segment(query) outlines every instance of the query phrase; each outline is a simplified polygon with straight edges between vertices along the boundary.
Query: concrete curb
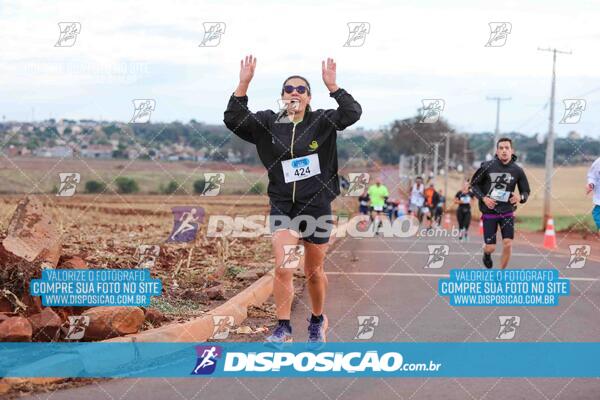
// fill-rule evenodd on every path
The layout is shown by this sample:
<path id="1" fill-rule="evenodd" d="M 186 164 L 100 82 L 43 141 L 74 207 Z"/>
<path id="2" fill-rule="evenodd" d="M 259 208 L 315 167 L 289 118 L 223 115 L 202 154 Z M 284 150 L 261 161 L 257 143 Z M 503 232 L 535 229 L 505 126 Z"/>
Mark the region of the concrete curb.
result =
<path id="1" fill-rule="evenodd" d="M 202 316 L 186 322 L 166 325 L 161 327 L 138 333 L 105 340 L 101 342 L 203 342 L 210 338 L 213 334 L 214 325 L 213 316 L 232 316 L 235 324 L 239 324 L 247 318 L 248 307 L 261 305 L 271 296 L 272 292 L 275 269 L 273 269 L 226 302 Z M 59 382 L 68 378 L 58 377 L 38 377 L 34 378 L 6 378 L 0 379 L 0 395 L 8 392 L 13 385 L 28 383 L 30 384 L 39 385 Z M 339 237 L 345 237 L 348 222 L 338 227 L 334 227 L 329 243 L 330 243 L 329 252 Z M 76 357 L 65 357 L 64 362 L 73 367 L 76 362 L 83 367 Z"/>
<path id="2" fill-rule="evenodd" d="M 247 318 L 247 310 L 249 306 L 258 306 L 268 299 L 272 292 L 272 286 L 274 274 L 273 269 L 248 287 L 221 305 L 208 312 L 202 316 L 186 322 L 168 325 L 134 334 L 109 339 L 102 342 L 200 342 L 205 341 L 212 336 L 214 327 L 213 316 L 232 316 L 235 324 L 239 324 Z"/>

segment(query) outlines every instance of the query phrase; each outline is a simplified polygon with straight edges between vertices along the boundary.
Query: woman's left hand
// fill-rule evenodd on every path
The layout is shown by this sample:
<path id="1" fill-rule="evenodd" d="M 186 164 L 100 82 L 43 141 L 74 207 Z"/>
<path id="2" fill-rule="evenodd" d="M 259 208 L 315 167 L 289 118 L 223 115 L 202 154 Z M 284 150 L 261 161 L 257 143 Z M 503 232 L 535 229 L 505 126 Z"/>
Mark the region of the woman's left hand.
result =
<path id="1" fill-rule="evenodd" d="M 326 62 L 322 60 L 322 75 L 323 81 L 330 92 L 331 93 L 335 92 L 339 88 L 336 83 L 336 64 L 332 58 L 328 58 Z"/>

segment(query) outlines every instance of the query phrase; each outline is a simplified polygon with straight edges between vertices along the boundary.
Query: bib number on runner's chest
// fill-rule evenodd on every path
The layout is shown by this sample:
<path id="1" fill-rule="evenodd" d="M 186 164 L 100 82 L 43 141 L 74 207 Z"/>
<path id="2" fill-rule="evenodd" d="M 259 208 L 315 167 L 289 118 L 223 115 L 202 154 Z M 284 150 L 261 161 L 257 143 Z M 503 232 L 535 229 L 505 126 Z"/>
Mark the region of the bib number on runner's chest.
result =
<path id="1" fill-rule="evenodd" d="M 317 153 L 308 156 L 295 158 L 282 161 L 282 165 L 285 183 L 295 182 L 296 181 L 306 179 L 321 173 L 319 161 Z"/>
<path id="2" fill-rule="evenodd" d="M 494 200 L 502 202 L 508 202 L 510 196 L 510 192 L 504 190 L 498 189 L 493 189 L 490 195 L 490 197 Z"/>

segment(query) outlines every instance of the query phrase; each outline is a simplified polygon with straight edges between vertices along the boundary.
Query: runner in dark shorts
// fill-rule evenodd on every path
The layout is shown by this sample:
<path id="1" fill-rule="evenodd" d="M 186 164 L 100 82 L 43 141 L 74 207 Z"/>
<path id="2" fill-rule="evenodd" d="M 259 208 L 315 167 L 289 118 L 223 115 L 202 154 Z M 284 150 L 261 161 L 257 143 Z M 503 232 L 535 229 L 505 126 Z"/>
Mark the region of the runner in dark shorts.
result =
<path id="1" fill-rule="evenodd" d="M 485 244 L 496 244 L 496 238 L 498 229 L 500 230 L 502 239 L 514 239 L 514 214 L 510 212 L 503 214 L 486 214 L 482 215 L 484 236 L 484 240 Z"/>
<path id="2" fill-rule="evenodd" d="M 274 343 L 292 342 L 292 329 L 290 323 L 291 306 L 294 295 L 293 276 L 298 261 L 304 256 L 304 270 L 311 301 L 312 314 L 308 321 L 308 342 L 323 343 L 328 323 L 324 310 L 327 280 L 323 267 L 330 231 L 328 227 L 311 231 L 309 223 L 293 223 L 300 219 L 331 218 L 331 203 L 340 193 L 336 139 L 338 133 L 359 120 L 362 112 L 361 107 L 350 94 L 336 84 L 336 63 L 330 58 L 322 62 L 322 77 L 331 97 L 339 104 L 337 109 L 321 109 L 313 111 L 310 107 L 311 91 L 309 82 L 301 76 L 293 75 L 284 80 L 281 88 L 280 111 L 267 110 L 254 113 L 249 110 L 247 91 L 256 67 L 256 58 L 248 55 L 240 64 L 239 84 L 230 97 L 224 116 L 224 124 L 240 138 L 255 145 L 260 159 L 267 170 L 269 183 L 268 191 L 271 207 L 270 226 L 272 230 L 272 244 L 275 257 L 275 276 L 273 287 L 278 323 L 266 341 Z M 301 237 L 302 245 L 298 244 Z"/>
<path id="3" fill-rule="evenodd" d="M 366 188 L 362 195 L 358 197 L 359 205 L 359 213 L 362 215 L 370 215 L 370 205 L 369 207 L 370 198 L 367 191 Z"/>
<path id="4" fill-rule="evenodd" d="M 270 222 L 270 232 L 274 233 L 278 230 L 287 229 L 295 231 L 303 241 L 316 244 L 323 244 L 328 243 L 334 222 L 331 216 L 332 214 L 330 203 L 319 206 L 293 204 L 289 210 L 285 209 L 281 204 L 277 206 L 272 204 L 271 206 L 269 222 Z M 320 219 L 324 223 L 312 223 Z"/>
<path id="5" fill-rule="evenodd" d="M 496 145 L 496 155 L 493 160 L 482 163 L 471 179 L 471 189 L 473 193 L 479 200 L 479 207 L 482 214 L 484 237 L 483 263 L 486 268 L 492 268 L 493 264 L 491 255 L 496 249 L 496 234 L 499 227 L 502 232 L 503 246 L 500 268 L 505 269 L 508 265 L 512 251 L 512 243 L 514 236 L 514 213 L 518 202 L 522 204 L 526 202 L 530 192 L 528 181 L 523 169 L 517 165 L 511 139 L 507 138 L 501 138 Z M 514 191 L 518 187 L 519 195 Z"/>
<path id="6" fill-rule="evenodd" d="M 462 189 L 456 193 L 454 202 L 457 206 L 456 216 L 459 228 L 459 241 L 468 241 L 468 233 L 471 222 L 471 204 L 473 195 L 469 188 L 469 180 L 465 181 Z"/>

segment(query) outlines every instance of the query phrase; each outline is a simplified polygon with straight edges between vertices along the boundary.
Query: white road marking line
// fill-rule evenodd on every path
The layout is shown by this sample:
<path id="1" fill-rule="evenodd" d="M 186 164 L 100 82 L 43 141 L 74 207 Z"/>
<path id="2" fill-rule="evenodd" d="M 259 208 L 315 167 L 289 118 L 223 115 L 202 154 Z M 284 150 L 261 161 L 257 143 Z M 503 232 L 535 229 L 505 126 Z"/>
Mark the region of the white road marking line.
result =
<path id="1" fill-rule="evenodd" d="M 388 276 L 411 277 L 421 277 L 444 278 L 449 278 L 450 274 L 442 274 L 420 273 L 404 273 L 382 272 L 348 272 L 330 271 L 326 271 L 326 275 L 346 275 L 369 276 Z M 559 276 L 560 279 L 567 279 L 575 281 L 590 281 L 592 282 L 600 280 L 597 278 L 573 277 L 569 277 Z"/>
<path id="2" fill-rule="evenodd" d="M 431 254 L 427 251 L 406 251 L 400 250 L 396 251 L 390 250 L 335 250 L 330 253 L 362 253 L 385 254 L 396 254 L 400 255 L 405 254 L 417 254 L 427 255 Z M 512 257 L 543 257 L 538 253 L 512 253 Z M 476 252 L 471 253 L 469 252 L 451 252 L 447 257 L 457 255 L 466 255 L 470 256 L 474 255 L 480 255 Z M 549 257 L 560 257 L 569 258 L 568 255 L 557 254 L 548 256 Z M 500 253 L 497 254 L 500 255 Z"/>
<path id="3" fill-rule="evenodd" d="M 402 273 L 380 272 L 382 273 L 374 272 L 351 272 L 327 271 L 326 274 L 331 275 L 356 275 L 379 276 L 396 276 L 419 277 L 444 277 L 448 278 L 450 274 L 431 274 L 409 273 Z"/>

